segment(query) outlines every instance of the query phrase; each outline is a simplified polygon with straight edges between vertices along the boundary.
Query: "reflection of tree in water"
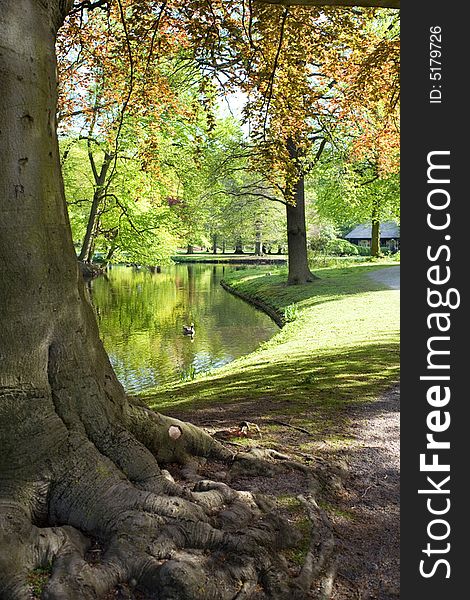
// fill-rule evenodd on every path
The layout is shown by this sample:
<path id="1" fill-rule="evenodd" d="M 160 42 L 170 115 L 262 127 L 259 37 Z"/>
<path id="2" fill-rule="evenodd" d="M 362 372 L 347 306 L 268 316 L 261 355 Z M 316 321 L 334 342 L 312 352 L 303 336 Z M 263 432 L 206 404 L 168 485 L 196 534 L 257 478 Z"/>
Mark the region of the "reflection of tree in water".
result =
<path id="1" fill-rule="evenodd" d="M 196 284 L 194 272 L 194 265 L 187 264 L 187 279 L 188 283 L 187 287 L 188 291 L 188 309 L 190 312 L 194 303 Z M 188 320 L 190 321 L 192 320 L 188 313 Z"/>
<path id="2" fill-rule="evenodd" d="M 163 268 L 161 273 L 151 273 L 145 270 L 136 271 L 126 268 L 114 268 L 109 275 L 109 281 L 100 278 L 92 282 L 93 301 L 100 314 L 100 329 L 102 338 L 120 378 L 129 391 L 136 391 L 171 381 L 176 381 L 192 370 L 197 372 L 206 371 L 254 349 L 260 341 L 267 339 L 277 330 L 276 326 L 264 315 L 222 289 L 219 282 L 226 267 L 215 265 L 177 265 Z M 182 325 L 192 321 L 196 324 L 196 334 L 193 341 L 182 333 Z"/>

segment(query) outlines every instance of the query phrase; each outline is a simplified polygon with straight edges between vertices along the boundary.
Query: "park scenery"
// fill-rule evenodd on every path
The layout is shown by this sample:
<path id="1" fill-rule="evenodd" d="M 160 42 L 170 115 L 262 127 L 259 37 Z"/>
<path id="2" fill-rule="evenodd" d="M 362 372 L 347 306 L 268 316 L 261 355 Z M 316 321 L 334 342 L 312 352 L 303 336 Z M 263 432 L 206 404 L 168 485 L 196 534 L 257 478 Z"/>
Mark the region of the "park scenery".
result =
<path id="1" fill-rule="evenodd" d="M 399 598 L 399 286 L 400 252 L 399 163 L 399 0 L 0 0 L 0 600 L 391 600 Z"/>

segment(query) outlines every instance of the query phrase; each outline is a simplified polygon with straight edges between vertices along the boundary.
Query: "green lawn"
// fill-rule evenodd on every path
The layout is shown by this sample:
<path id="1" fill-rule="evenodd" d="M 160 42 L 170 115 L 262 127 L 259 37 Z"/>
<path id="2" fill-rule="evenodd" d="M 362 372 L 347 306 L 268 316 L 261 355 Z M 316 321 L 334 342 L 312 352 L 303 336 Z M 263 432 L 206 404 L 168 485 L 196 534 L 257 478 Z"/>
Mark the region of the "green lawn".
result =
<path id="1" fill-rule="evenodd" d="M 178 254 L 171 257 L 174 262 L 181 263 L 233 263 L 246 264 L 262 262 L 268 263 L 271 261 L 281 264 L 285 264 L 287 261 L 287 256 L 285 255 L 266 254 L 262 256 L 255 255 L 251 253 L 238 254 L 230 253 L 223 254 L 222 252 L 216 254 L 212 253 L 201 252 L 199 253 L 188 254 L 184 253 Z"/>
<path id="2" fill-rule="evenodd" d="M 262 424 L 265 432 L 274 436 L 279 428 L 272 420 L 282 420 L 307 429 L 317 438 L 342 441 L 348 419 L 346 407 L 375 399 L 399 378 L 399 292 L 385 288 L 366 276 L 371 270 L 397 264 L 385 261 L 377 264 L 358 264 L 354 266 L 317 269 L 318 280 L 302 286 L 286 286 L 285 267 L 257 268 L 236 272 L 225 282 L 242 295 L 262 300 L 287 321 L 279 333 L 253 353 L 209 374 L 192 381 L 158 389 L 146 395 L 146 399 L 155 410 L 189 419 L 203 412 L 207 422 L 212 419 L 227 422 L 242 418 Z"/>

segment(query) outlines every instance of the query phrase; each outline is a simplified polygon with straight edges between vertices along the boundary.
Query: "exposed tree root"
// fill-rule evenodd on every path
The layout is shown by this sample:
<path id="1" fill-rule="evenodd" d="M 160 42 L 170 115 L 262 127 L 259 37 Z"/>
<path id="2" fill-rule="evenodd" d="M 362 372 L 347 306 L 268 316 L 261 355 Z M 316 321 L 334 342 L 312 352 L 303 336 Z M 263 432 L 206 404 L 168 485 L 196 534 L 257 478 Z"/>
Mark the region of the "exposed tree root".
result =
<path id="1" fill-rule="evenodd" d="M 314 581 L 318 579 L 320 575 L 325 569 L 329 569 L 331 559 L 334 547 L 334 539 L 326 515 L 319 507 L 313 497 L 306 497 L 299 495 L 298 498 L 305 506 L 312 524 L 312 532 L 310 546 L 304 564 L 296 581 L 304 590 L 308 589 Z"/>
<path id="2" fill-rule="evenodd" d="M 225 463 L 230 474 L 275 476 L 290 468 L 296 468 L 308 475 L 308 468 L 275 451 L 258 449 L 235 454 L 203 431 L 189 424 L 157 414 L 135 403 L 129 406 L 122 421 L 116 420 L 98 436 L 95 426 L 82 427 L 63 423 L 67 433 L 39 470 L 43 475 L 40 483 L 24 482 L 24 489 L 2 487 L 0 504 L 0 599 L 5 600 L 29 600 L 31 595 L 26 576 L 35 568 L 52 564 L 52 574 L 41 596 L 48 600 L 98 599 L 121 583 L 137 588 L 150 598 L 188 600 L 223 600 L 308 598 L 312 584 L 326 567 L 331 551 L 332 537 L 325 537 L 326 526 L 313 499 L 303 499 L 312 523 L 312 543 L 303 567 L 297 577 L 291 577 L 281 550 L 298 542 L 299 534 L 278 512 L 274 501 L 254 493 L 235 490 L 223 482 L 204 479 L 197 473 L 199 461 L 214 460 Z M 177 482 L 164 467 L 176 462 L 184 478 Z M 93 538 L 101 548 L 98 560 L 90 560 L 88 552 Z M 34 488 L 42 493 L 29 493 Z"/>

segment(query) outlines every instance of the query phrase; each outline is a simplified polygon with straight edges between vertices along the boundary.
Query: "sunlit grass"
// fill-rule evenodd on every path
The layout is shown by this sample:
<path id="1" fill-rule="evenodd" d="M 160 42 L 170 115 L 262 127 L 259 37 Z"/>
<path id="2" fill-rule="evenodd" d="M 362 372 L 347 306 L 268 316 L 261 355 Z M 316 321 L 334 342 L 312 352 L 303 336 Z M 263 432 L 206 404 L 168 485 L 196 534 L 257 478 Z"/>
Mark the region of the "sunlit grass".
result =
<path id="1" fill-rule="evenodd" d="M 257 351 L 193 381 L 158 389 L 146 394 L 147 401 L 157 410 L 168 413 L 176 409 L 178 413 L 205 408 L 212 404 L 233 406 L 246 411 L 247 419 L 262 421 L 277 415 L 288 415 L 296 425 L 304 426 L 314 434 L 334 433 L 343 417 L 344 407 L 376 399 L 387 388 L 399 379 L 399 292 L 384 287 L 367 276 L 368 271 L 392 264 L 384 262 L 379 264 L 358 264 L 354 266 L 319 269 L 316 273 L 320 279 L 302 286 L 286 286 L 285 268 L 248 269 L 231 274 L 226 283 L 245 296 L 262 300 L 284 317 L 285 325 L 271 340 L 263 343 Z"/>

